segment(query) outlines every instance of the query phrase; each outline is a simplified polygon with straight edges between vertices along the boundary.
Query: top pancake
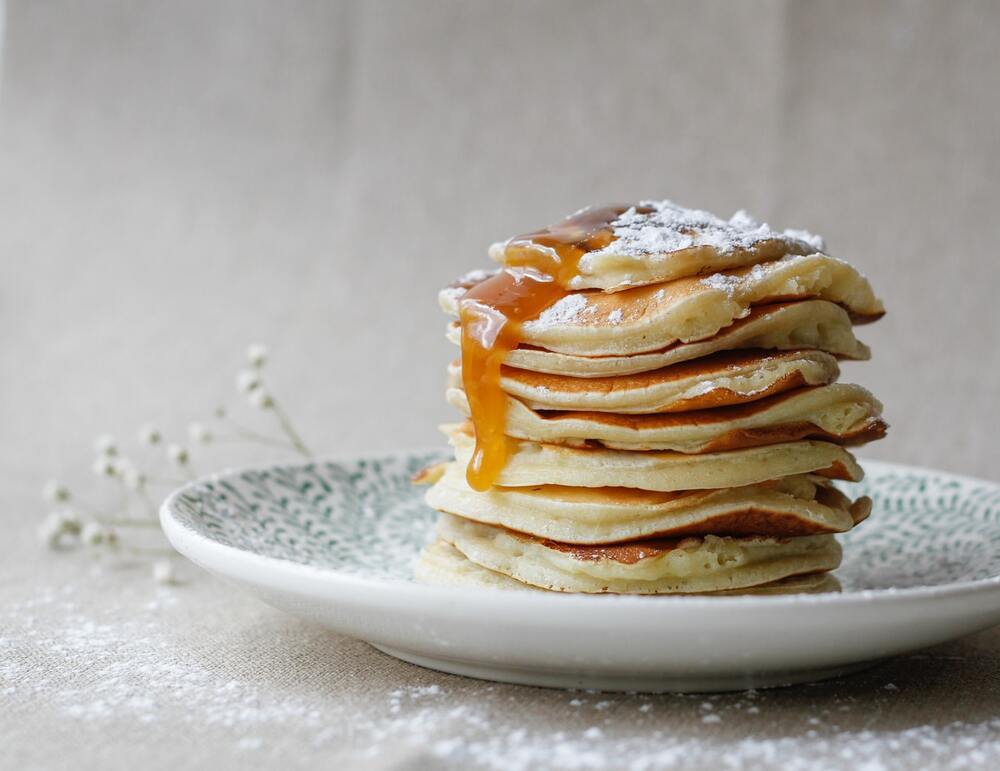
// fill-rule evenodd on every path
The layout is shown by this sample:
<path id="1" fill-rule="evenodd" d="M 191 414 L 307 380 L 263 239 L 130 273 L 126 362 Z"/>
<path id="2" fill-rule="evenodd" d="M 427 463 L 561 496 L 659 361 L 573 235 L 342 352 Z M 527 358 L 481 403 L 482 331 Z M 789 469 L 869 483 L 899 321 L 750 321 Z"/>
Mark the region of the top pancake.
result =
<path id="1" fill-rule="evenodd" d="M 846 262 L 821 254 L 794 256 L 702 277 L 687 277 L 656 286 L 644 286 L 615 293 L 585 291 L 568 294 L 521 328 L 521 343 L 557 352 L 585 356 L 622 356 L 660 350 L 675 343 L 707 339 L 750 313 L 752 306 L 794 299 L 817 298 L 843 305 L 857 322 L 876 320 L 885 312 L 867 280 Z M 479 272 L 440 292 L 439 301 L 445 311 L 457 317 L 462 296 L 485 276 Z"/>
<path id="2" fill-rule="evenodd" d="M 775 231 L 740 210 L 727 221 L 707 211 L 687 208 L 667 200 L 642 202 L 629 208 L 608 207 L 610 218 L 599 224 L 597 233 L 593 232 L 595 208 L 585 209 L 550 227 L 494 245 L 490 249 L 490 257 L 504 264 L 516 263 L 518 247 L 531 246 L 544 249 L 546 242 L 554 238 L 563 243 L 572 243 L 586 249 L 588 244 L 604 244 L 601 248 L 586 250 L 577 264 L 578 275 L 572 278 L 566 288 L 574 290 L 592 288 L 613 291 L 774 260 L 790 254 L 805 254 L 824 251 L 822 239 L 802 231 Z"/>

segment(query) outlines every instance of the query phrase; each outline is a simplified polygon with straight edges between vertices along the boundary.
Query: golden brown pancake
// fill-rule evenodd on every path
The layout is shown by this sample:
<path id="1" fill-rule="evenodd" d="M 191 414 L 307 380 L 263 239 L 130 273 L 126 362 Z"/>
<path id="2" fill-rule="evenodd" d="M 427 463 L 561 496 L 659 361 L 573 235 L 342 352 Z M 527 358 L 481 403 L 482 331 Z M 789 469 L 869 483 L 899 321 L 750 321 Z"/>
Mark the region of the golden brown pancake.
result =
<path id="1" fill-rule="evenodd" d="M 415 578 L 422 583 L 445 586 L 540 592 L 547 590 L 521 582 L 504 574 L 490 570 L 468 560 L 464 555 L 448 542 L 439 538 L 432 542 L 422 551 L 415 570 Z M 767 595 L 840 592 L 841 587 L 835 576 L 828 572 L 802 574 L 747 588 L 703 593 L 708 596 Z"/>
<path id="2" fill-rule="evenodd" d="M 736 488 L 688 491 L 658 492 L 619 487 L 592 488 L 539 485 L 528 487 L 495 487 L 480 493 L 469 487 L 462 468 L 452 462 L 426 495 L 429 506 L 468 519 L 564 543 L 599 544 L 650 538 L 714 534 L 736 536 L 754 535 L 795 536 L 847 531 L 867 516 L 871 503 L 866 497 L 854 502 L 821 478 L 802 475 Z"/>
<path id="3" fill-rule="evenodd" d="M 888 429 L 881 417 L 882 406 L 867 389 L 856 385 L 835 383 L 825 386 L 795 389 L 749 403 L 694 411 L 651 414 L 624 414 L 590 411 L 534 410 L 515 397 L 508 397 L 506 434 L 515 438 L 573 446 L 599 445 L 620 450 L 671 450 L 687 453 L 714 452 L 805 439 L 820 439 L 848 446 L 860 445 L 883 437 Z M 468 403 L 461 388 L 453 387 L 447 390 L 448 401 L 466 416 L 470 415 Z"/>
<path id="4" fill-rule="evenodd" d="M 840 563 L 841 549 L 832 535 L 817 535 L 788 538 L 749 537 L 732 538 L 709 535 L 702 538 L 656 539 L 620 544 L 589 546 L 565 544 L 537 538 L 443 513 L 438 523 L 438 536 L 451 544 L 469 560 L 487 569 L 544 589 L 573 592 L 649 594 L 717 592 L 757 586 L 793 576 L 831 570 Z"/>
<path id="5" fill-rule="evenodd" d="M 870 350 L 854 336 L 850 316 L 842 307 L 824 300 L 803 300 L 751 307 L 749 315 L 736 321 L 712 337 L 698 342 L 673 344 L 658 351 L 627 356 L 575 356 L 522 345 L 506 355 L 505 364 L 513 368 L 579 377 L 596 377 L 631 374 L 654 370 L 728 350 L 752 348 L 782 350 L 813 349 L 824 351 L 840 358 L 863 360 L 870 358 Z M 458 346 L 462 343 L 459 322 L 452 322 L 448 329 L 447 338 Z"/>
<path id="6" fill-rule="evenodd" d="M 550 227 L 492 245 L 489 256 L 501 263 L 519 265 L 520 252 L 527 246 L 551 243 L 592 244 L 578 261 L 577 271 L 567 287 L 573 289 L 596 288 L 613 291 L 631 286 L 657 283 L 777 259 L 788 254 L 802 254 L 823 251 L 822 240 L 803 231 L 775 231 L 740 210 L 727 221 L 706 211 L 687 208 L 666 200 L 643 201 L 633 207 L 594 207 L 583 210 Z"/>
<path id="7" fill-rule="evenodd" d="M 856 322 L 873 321 L 885 313 L 867 280 L 847 263 L 825 255 L 815 254 L 787 258 L 703 277 L 689 277 L 654 286 L 645 286 L 610 294 L 591 290 L 571 293 L 545 310 L 539 317 L 522 325 L 519 342 L 551 351 L 584 356 L 623 356 L 660 350 L 679 341 L 686 342 L 708 339 L 750 312 L 751 306 L 800 299 L 822 299 L 844 306 Z M 474 282 L 461 281 L 442 291 L 438 298 L 445 311 L 457 317 L 460 300 Z"/>
<path id="8" fill-rule="evenodd" d="M 797 474 L 811 473 L 833 479 L 861 481 L 863 472 L 851 454 L 835 443 L 816 441 L 800 441 L 721 452 L 694 455 L 667 451 L 633 452 L 601 448 L 579 448 L 509 439 L 507 461 L 495 484 L 507 487 L 525 487 L 543 484 L 551 484 L 569 487 L 625 487 L 666 492 L 739 487 Z M 471 423 L 443 427 L 455 449 L 456 461 L 464 468 L 472 457 L 475 442 Z"/>
<path id="9" fill-rule="evenodd" d="M 833 383 L 840 373 L 836 358 L 822 351 L 805 350 L 775 352 L 753 351 L 728 351 L 654 371 L 603 378 L 579 378 L 520 370 L 508 367 L 502 368 L 500 384 L 503 390 L 535 410 L 576 410 L 631 414 L 682 412 L 751 402 L 795 388 Z M 456 361 L 449 372 L 449 386 L 461 387 L 461 374 Z"/>

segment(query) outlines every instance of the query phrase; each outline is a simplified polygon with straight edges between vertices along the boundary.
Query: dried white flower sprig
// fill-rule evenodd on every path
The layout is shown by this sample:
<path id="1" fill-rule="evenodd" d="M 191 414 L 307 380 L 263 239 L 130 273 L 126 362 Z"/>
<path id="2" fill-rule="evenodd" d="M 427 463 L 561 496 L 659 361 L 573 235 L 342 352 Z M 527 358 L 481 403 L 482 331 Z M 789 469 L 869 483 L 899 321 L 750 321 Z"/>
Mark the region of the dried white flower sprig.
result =
<path id="1" fill-rule="evenodd" d="M 38 527 L 39 538 L 48 548 L 60 550 L 84 549 L 97 556 L 107 554 L 124 555 L 134 558 L 152 558 L 151 571 L 154 580 L 163 584 L 176 583 L 175 552 L 165 544 L 152 547 L 133 544 L 121 534 L 145 529 L 159 532 L 159 523 L 155 501 L 167 488 L 197 477 L 190 447 L 169 440 L 158 427 L 146 423 L 137 432 L 138 443 L 147 454 L 151 449 L 161 452 L 161 467 L 166 460 L 173 472 L 165 476 L 158 476 L 140 467 L 122 453 L 120 443 L 112 436 L 105 433 L 94 440 L 93 446 L 96 456 L 92 463 L 93 474 L 118 486 L 117 504 L 112 506 L 90 506 L 60 481 L 51 480 L 43 487 L 42 496 L 52 509 Z M 279 403 L 265 385 L 263 371 L 268 361 L 268 350 L 264 345 L 252 344 L 245 351 L 249 368 L 239 372 L 236 378 L 237 391 L 251 406 L 272 415 L 277 435 L 238 423 L 231 417 L 229 408 L 222 406 L 215 408 L 212 420 L 215 426 L 196 421 L 188 424 L 188 439 L 192 446 L 204 446 L 213 443 L 235 442 L 255 444 L 295 452 L 305 457 L 313 456 Z M 151 492 L 151 485 L 160 489 Z"/>

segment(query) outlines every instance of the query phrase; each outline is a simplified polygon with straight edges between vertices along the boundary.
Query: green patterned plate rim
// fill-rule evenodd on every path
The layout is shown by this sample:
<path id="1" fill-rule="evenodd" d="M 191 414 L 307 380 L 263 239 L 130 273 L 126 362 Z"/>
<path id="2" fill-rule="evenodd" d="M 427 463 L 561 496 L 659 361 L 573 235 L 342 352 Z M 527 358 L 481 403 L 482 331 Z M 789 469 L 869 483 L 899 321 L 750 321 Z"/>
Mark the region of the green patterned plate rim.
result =
<path id="1" fill-rule="evenodd" d="M 448 457 L 443 449 L 435 449 L 266 466 L 225 472 L 191 483 L 173 493 L 162 505 L 164 527 L 177 527 L 221 547 L 285 564 L 361 580 L 415 584 L 411 573 L 420 550 L 432 537 L 437 513 L 422 501 L 425 488 L 413 486 L 410 479 L 417 470 Z M 812 596 L 832 599 L 846 595 L 919 592 L 945 588 L 969 588 L 1000 583 L 1000 484 L 940 471 L 874 461 L 861 461 L 867 473 L 864 482 L 844 487 L 853 495 L 870 495 L 874 503 L 871 518 L 842 539 L 845 560 L 836 572 L 844 593 Z M 791 597 L 754 597 L 756 601 L 790 599 Z"/>

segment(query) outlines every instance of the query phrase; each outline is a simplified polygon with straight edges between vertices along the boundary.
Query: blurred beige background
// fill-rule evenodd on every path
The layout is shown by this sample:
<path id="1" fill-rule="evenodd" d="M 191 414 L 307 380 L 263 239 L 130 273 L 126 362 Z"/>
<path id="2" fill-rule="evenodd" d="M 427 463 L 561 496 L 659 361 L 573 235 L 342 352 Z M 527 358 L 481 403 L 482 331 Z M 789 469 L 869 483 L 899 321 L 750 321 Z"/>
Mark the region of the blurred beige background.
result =
<path id="1" fill-rule="evenodd" d="M 1000 375 L 997 347 L 1000 222 L 1000 4 L 989 2 L 546 2 L 75 2 L 9 2 L 0 115 L 0 434 L 0 481 L 16 503 L 1 516 L 24 519 L 45 476 L 69 477 L 90 465 L 90 438 L 104 430 L 128 437 L 143 420 L 156 420 L 176 435 L 229 391 L 246 342 L 261 340 L 273 347 L 273 385 L 312 444 L 327 452 L 419 446 L 439 442 L 434 425 L 451 417 L 442 396 L 443 367 L 451 354 L 434 292 L 464 269 L 485 264 L 490 241 L 546 223 L 585 204 L 663 196 L 726 213 L 742 206 L 773 224 L 821 232 L 834 253 L 857 262 L 883 294 L 891 313 L 861 335 L 876 351 L 872 363 L 848 366 L 846 376 L 868 385 L 887 403 L 892 436 L 864 454 L 1000 479 L 995 431 Z"/>
<path id="2" fill-rule="evenodd" d="M 271 383 L 312 446 L 331 453 L 443 444 L 434 425 L 452 418 L 441 393 L 445 363 L 456 353 L 445 341 L 435 291 L 462 271 L 485 264 L 489 242 L 541 225 L 586 204 L 664 196 L 727 214 L 742 206 L 776 226 L 812 229 L 869 275 L 891 309 L 884 321 L 860 331 L 876 358 L 845 369 L 886 401 L 893 432 L 865 454 L 1000 479 L 996 435 L 1000 318 L 1000 3 L 994 2 L 303 2 L 255 0 L 15 0 L 7 4 L 0 111 L 0 519 L 6 526 L 0 550 L 0 734 L 12 768 L 35 769 L 320 768 L 469 768 L 427 754 L 438 739 L 489 748 L 490 768 L 559 736 L 584 753 L 563 758 L 571 768 L 620 765 L 632 746 L 645 755 L 683 745 L 660 766 L 779 769 L 793 761 L 831 768 L 913 768 L 996 768 L 998 628 L 822 687 L 762 691 L 751 713 L 740 695 L 705 698 L 574 694 L 480 683 L 413 667 L 277 612 L 189 567 L 180 586 L 154 585 L 147 565 L 90 567 L 82 555 L 46 553 L 35 537 L 41 482 L 54 475 L 89 494 L 92 437 L 107 430 L 131 443 L 138 424 L 155 420 L 174 438 L 229 396 L 248 341 L 271 344 Z M 216 447 L 197 466 L 243 462 L 255 453 Z M 412 698 L 432 689 L 439 702 Z"/>

